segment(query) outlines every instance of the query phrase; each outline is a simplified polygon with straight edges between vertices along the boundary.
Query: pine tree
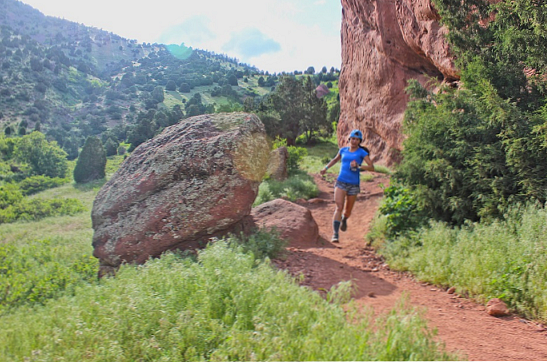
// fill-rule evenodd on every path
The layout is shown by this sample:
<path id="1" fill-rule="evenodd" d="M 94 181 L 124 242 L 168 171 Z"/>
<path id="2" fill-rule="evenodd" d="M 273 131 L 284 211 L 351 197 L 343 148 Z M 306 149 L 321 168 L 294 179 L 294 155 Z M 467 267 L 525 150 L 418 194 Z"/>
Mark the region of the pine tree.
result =
<path id="1" fill-rule="evenodd" d="M 88 136 L 78 158 L 74 171 L 74 180 L 78 183 L 84 183 L 103 178 L 105 177 L 106 157 L 106 152 L 100 139 L 94 136 Z"/>

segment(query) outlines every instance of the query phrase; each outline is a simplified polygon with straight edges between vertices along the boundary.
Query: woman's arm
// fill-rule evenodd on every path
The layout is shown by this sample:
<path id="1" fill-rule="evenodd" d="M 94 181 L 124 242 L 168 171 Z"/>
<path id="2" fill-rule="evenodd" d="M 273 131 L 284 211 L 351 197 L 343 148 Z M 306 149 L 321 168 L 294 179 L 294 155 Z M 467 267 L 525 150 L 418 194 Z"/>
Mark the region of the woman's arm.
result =
<path id="1" fill-rule="evenodd" d="M 368 155 L 366 157 L 365 155 L 364 161 L 368 164 L 364 166 L 361 165 L 359 169 L 362 171 L 374 171 L 374 165 L 372 161 Z"/>
<path id="2" fill-rule="evenodd" d="M 320 172 L 321 175 L 324 175 L 328 169 L 337 163 L 341 158 L 340 152 L 339 151 L 335 158 L 332 159 Z"/>

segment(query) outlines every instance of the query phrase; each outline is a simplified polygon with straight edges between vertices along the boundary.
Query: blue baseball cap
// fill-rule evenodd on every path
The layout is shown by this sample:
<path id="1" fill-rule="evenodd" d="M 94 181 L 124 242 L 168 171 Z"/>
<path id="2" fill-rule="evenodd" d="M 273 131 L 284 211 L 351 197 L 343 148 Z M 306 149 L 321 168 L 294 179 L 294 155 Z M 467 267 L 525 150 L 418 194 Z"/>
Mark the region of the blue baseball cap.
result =
<path id="1" fill-rule="evenodd" d="M 363 136 L 361 131 L 357 129 L 356 129 L 352 131 L 350 135 L 350 138 L 358 138 L 362 141 L 363 140 Z"/>

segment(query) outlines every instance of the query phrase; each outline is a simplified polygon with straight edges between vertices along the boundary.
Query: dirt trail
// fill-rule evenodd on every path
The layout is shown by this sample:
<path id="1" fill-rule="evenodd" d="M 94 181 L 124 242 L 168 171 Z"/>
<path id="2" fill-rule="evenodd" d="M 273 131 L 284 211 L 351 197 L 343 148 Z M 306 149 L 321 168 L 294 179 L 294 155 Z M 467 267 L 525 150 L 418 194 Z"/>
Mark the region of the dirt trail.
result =
<path id="1" fill-rule="evenodd" d="M 462 357 L 471 360 L 547 360 L 547 330 L 538 324 L 515 316 L 497 318 L 487 315 L 484 306 L 464 298 L 448 294 L 445 290 L 414 280 L 410 275 L 391 271 L 388 266 L 364 241 L 364 236 L 368 230 L 382 195 L 380 184 L 388 184 L 389 179 L 378 173 L 372 182 L 363 183 L 352 216 L 348 221 L 348 231 L 340 233 L 340 244 L 330 243 L 332 232 L 332 214 L 334 210 L 333 193 L 333 179 L 324 180 L 317 175 L 313 175 L 320 190 L 319 198 L 324 202 L 303 205 L 310 209 L 320 229 L 320 239 L 318 243 L 288 246 L 288 254 L 285 260 L 274 262 L 281 268 L 286 269 L 293 275 L 304 275 L 303 285 L 309 286 L 316 290 L 328 290 L 340 281 L 353 280 L 359 289 L 355 298 L 357 302 L 373 307 L 376 313 L 386 311 L 394 307 L 404 293 L 409 295 L 411 303 L 416 306 L 425 308 L 430 327 L 438 329 L 438 336 L 445 344 L 449 351 L 458 352 Z"/>

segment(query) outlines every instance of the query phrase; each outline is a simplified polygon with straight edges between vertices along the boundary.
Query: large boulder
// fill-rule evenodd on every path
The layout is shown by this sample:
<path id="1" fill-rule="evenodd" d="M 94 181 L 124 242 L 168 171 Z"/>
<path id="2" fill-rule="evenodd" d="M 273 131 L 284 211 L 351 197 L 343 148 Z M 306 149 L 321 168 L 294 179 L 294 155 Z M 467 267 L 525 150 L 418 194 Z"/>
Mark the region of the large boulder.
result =
<path id="1" fill-rule="evenodd" d="M 342 69 L 339 83 L 341 106 L 341 112 L 337 132 L 340 146 L 345 145 L 351 129 L 360 129 L 364 134 L 364 144 L 370 148 L 373 159 L 389 164 L 397 161 L 398 152 L 402 146 L 401 124 L 409 97 L 405 92 L 409 79 L 416 79 L 425 86 L 433 79 L 450 82 L 460 78 L 446 39 L 447 29 L 440 24 L 440 17 L 429 0 L 341 0 L 343 9 L 341 30 L 342 38 Z"/>
<path id="2" fill-rule="evenodd" d="M 101 273 L 112 271 L 123 262 L 141 263 L 168 250 L 195 248 L 210 238 L 241 231 L 244 224 L 243 219 L 249 215 L 267 166 L 270 152 L 263 124 L 255 115 L 242 113 L 194 116 L 165 129 L 161 134 L 141 145 L 128 157 L 111 179 L 100 190 L 94 202 L 92 213 L 94 255 L 100 259 Z"/>
<path id="3" fill-rule="evenodd" d="M 283 239 L 287 240 L 291 246 L 305 247 L 316 246 L 319 235 L 319 228 L 309 209 L 286 200 L 280 199 L 276 199 L 258 206 L 252 209 L 251 215 L 254 225 L 260 229 L 267 230 L 275 229 Z"/>

